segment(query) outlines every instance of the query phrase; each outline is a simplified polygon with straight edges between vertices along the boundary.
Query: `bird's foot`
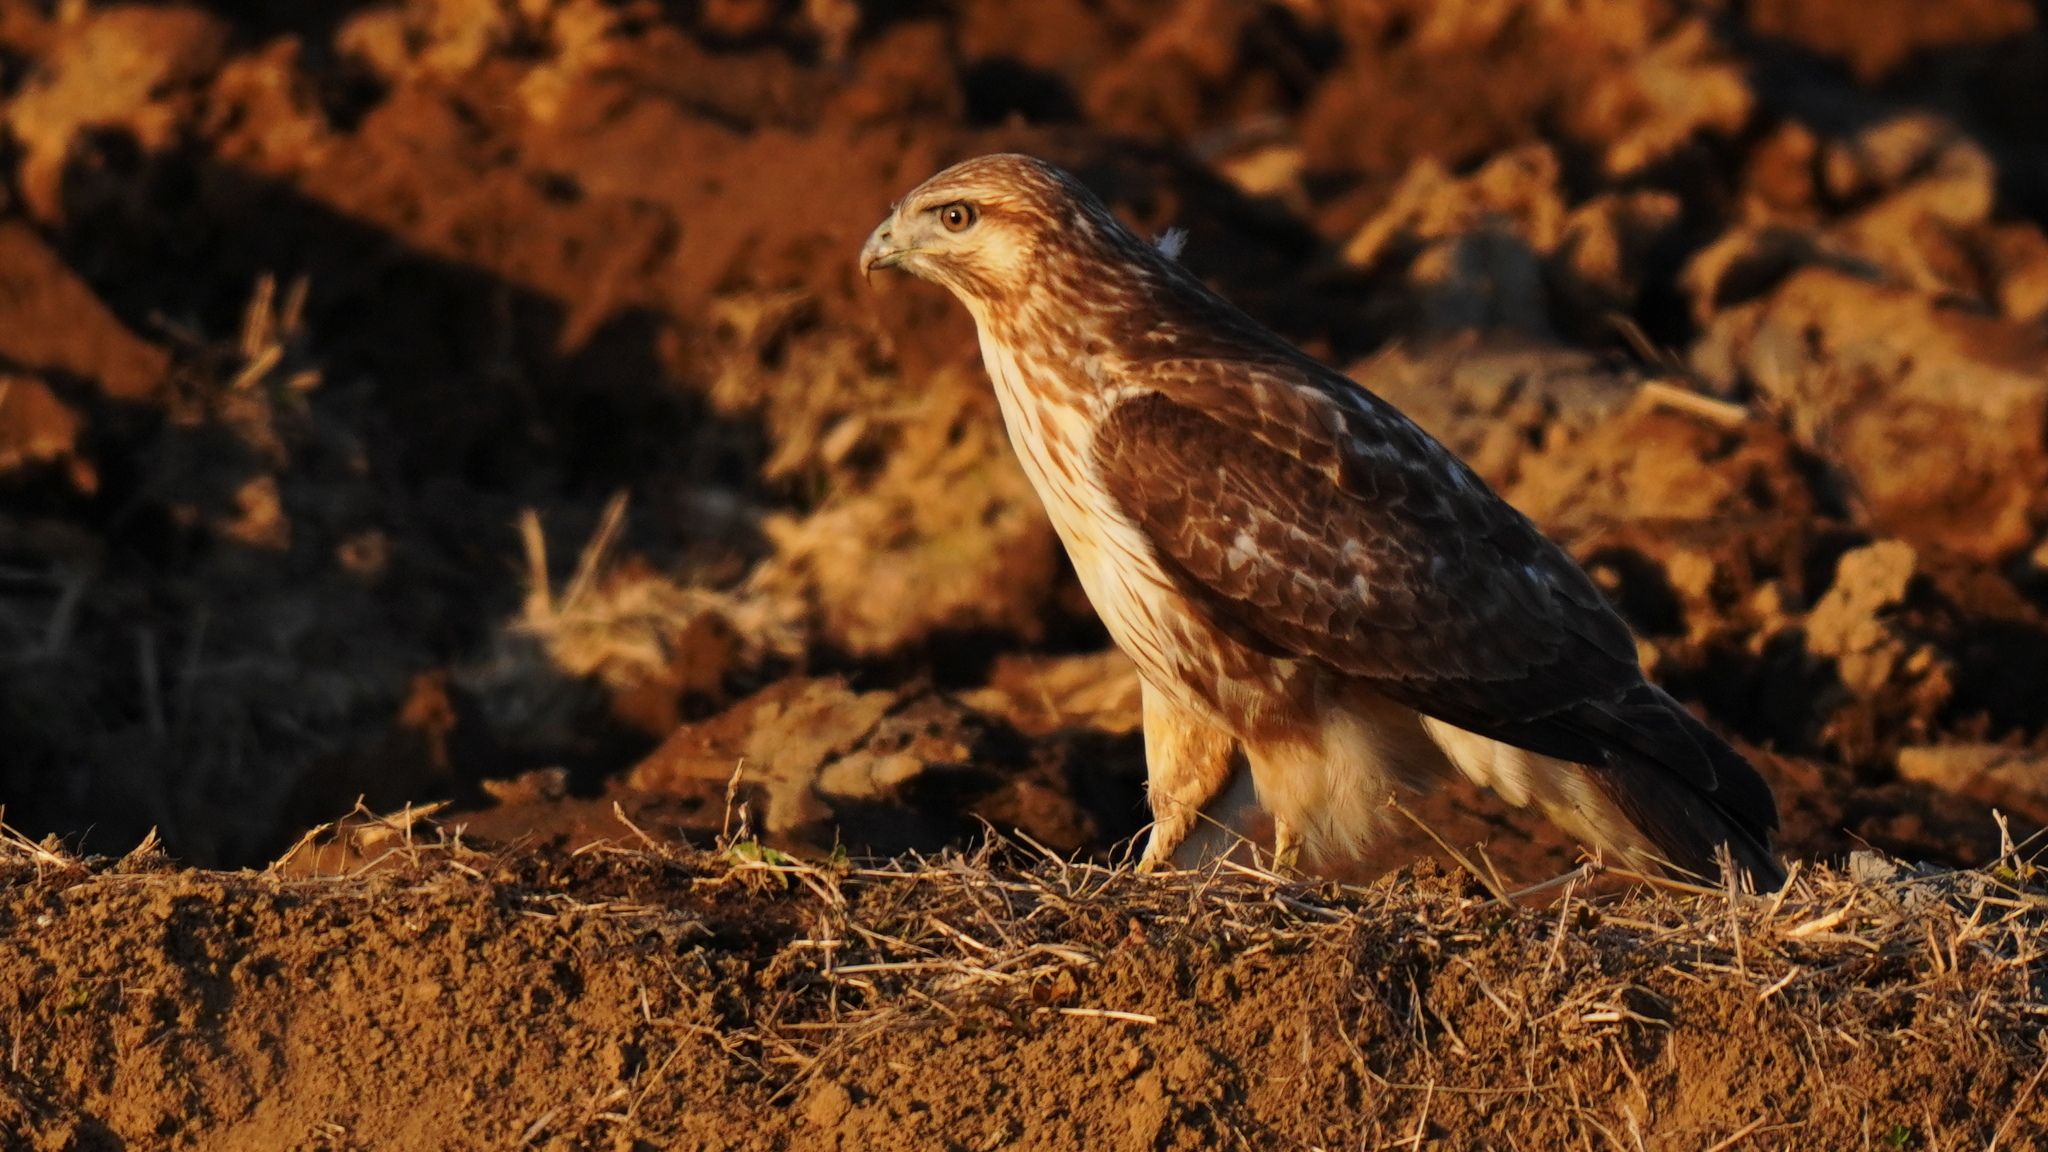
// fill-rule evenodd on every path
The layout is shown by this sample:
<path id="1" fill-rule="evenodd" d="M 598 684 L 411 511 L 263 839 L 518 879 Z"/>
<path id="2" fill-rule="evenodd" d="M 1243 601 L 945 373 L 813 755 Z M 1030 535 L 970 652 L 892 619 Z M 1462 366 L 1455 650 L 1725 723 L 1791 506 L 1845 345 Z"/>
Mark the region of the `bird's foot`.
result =
<path id="1" fill-rule="evenodd" d="M 1302 843 L 1299 832 L 1288 823 L 1276 816 L 1274 820 L 1274 844 L 1272 856 L 1272 870 L 1276 872 L 1298 872 Z"/>
<path id="2" fill-rule="evenodd" d="M 1156 818 L 1137 867 L 1138 873 L 1147 874 L 1174 870 L 1174 854 L 1186 839 L 1197 818 L 1192 812 L 1178 811 L 1168 815 Z"/>

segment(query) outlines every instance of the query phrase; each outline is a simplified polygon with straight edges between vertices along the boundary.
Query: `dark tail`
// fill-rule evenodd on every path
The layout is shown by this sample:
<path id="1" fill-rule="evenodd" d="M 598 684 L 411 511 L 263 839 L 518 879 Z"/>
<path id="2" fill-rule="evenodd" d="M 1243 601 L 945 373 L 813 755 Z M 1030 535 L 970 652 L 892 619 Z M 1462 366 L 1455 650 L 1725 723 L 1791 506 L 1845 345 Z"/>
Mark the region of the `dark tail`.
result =
<path id="1" fill-rule="evenodd" d="M 1716 883 L 1722 875 L 1718 855 L 1722 850 L 1757 892 L 1782 888 L 1786 873 L 1769 845 L 1780 824 L 1777 806 L 1770 788 L 1755 768 L 1739 753 L 1660 688 L 1647 684 L 1630 692 L 1616 708 L 1604 710 L 1607 763 L 1589 765 L 1590 774 L 1625 816 L 1646 836 L 1675 871 Z"/>

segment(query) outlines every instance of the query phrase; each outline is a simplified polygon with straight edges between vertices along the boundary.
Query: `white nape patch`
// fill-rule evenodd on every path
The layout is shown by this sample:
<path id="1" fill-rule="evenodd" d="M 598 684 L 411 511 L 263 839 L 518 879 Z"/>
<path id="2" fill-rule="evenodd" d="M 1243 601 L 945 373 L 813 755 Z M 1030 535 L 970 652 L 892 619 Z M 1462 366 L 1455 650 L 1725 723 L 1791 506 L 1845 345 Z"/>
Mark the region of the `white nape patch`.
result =
<path id="1" fill-rule="evenodd" d="M 1178 261 L 1185 248 L 1188 236 L 1187 230 L 1179 227 L 1171 227 L 1153 239 L 1154 246 L 1167 260 Z"/>

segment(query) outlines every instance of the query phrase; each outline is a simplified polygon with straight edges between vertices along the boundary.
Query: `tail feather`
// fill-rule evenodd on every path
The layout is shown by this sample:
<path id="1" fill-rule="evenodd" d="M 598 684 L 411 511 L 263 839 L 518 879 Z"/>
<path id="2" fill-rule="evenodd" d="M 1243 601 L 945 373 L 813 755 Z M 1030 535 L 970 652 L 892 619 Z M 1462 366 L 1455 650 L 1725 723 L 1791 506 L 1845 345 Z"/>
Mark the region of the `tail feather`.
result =
<path id="1" fill-rule="evenodd" d="M 1586 705 L 1511 728 L 1480 735 L 1427 717 L 1424 726 L 1460 771 L 1518 805 L 1535 804 L 1568 832 L 1634 863 L 1710 880 L 1721 876 L 1720 854 L 1759 892 L 1782 887 L 1785 872 L 1769 846 L 1780 821 L 1769 785 L 1745 758 L 1661 689 L 1645 683 L 1610 701 Z"/>
<path id="2" fill-rule="evenodd" d="M 1780 822 L 1775 799 L 1763 777 L 1741 754 L 1658 687 L 1645 686 L 1661 707 L 1661 720 L 1638 724 L 1638 739 L 1610 748 L 1606 763 L 1589 765 L 1591 775 L 1610 799 L 1676 869 L 1709 879 L 1721 874 L 1717 854 L 1724 846 L 1732 863 L 1758 891 L 1782 887 L 1785 872 L 1769 846 Z M 1706 782 L 1691 774 L 1671 771 L 1673 762 L 1690 765 L 1703 759 L 1712 771 Z"/>

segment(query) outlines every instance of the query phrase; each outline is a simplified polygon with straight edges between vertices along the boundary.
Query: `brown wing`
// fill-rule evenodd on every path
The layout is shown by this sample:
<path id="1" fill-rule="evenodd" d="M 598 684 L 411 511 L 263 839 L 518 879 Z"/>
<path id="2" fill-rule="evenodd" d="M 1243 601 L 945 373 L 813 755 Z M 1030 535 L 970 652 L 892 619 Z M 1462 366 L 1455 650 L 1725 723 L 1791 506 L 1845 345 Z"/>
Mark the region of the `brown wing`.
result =
<path id="1" fill-rule="evenodd" d="M 1097 435 L 1097 457 L 1112 495 L 1149 537 L 1179 579 L 1235 636 L 1273 654 L 1311 659 L 1352 676 L 1371 679 L 1397 700 L 1458 726 L 1507 739 L 1503 733 L 1586 701 L 1612 699 L 1643 683 L 1631 636 L 1578 566 L 1452 455 L 1391 407 L 1343 381 L 1356 400 L 1331 395 L 1280 364 L 1203 361 L 1159 364 L 1160 391 L 1141 394 L 1117 407 Z M 1560 733 L 1535 750 L 1582 760 L 1589 749 Z"/>
<path id="2" fill-rule="evenodd" d="M 1725 839 L 1768 872 L 1767 838 L 1778 822 L 1769 788 L 1742 758 L 1641 675 L 1630 633 L 1579 567 L 1447 450 L 1385 402 L 1311 360 L 1168 360 L 1145 365 L 1132 379 L 1148 387 L 1113 409 L 1095 440 L 1096 460 L 1114 500 L 1147 535 L 1180 588 L 1232 636 L 1268 654 L 1312 661 L 1368 682 L 1387 697 L 1460 728 L 1561 759 L 1607 768 L 1605 784 L 1646 830 L 1693 868 Z M 1730 820 L 1703 818 L 1699 804 L 1657 791 L 1656 777 L 1680 784 Z"/>

